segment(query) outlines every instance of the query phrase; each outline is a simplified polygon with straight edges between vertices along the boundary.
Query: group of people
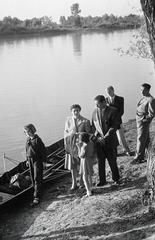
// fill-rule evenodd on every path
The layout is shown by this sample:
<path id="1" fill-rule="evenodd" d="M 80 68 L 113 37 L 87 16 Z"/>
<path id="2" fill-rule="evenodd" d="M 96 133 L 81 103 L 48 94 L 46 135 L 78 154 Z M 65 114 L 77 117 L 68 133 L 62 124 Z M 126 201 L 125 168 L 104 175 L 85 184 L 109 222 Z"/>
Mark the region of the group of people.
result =
<path id="1" fill-rule="evenodd" d="M 99 182 L 95 185 L 102 186 L 106 184 L 106 172 L 105 163 L 107 158 L 111 171 L 114 184 L 120 184 L 120 176 L 117 164 L 117 149 L 118 145 L 121 145 L 123 149 L 123 154 L 130 156 L 131 154 L 130 149 L 125 139 L 122 121 L 122 117 L 124 113 L 124 98 L 116 95 L 112 86 L 105 89 L 108 96 L 106 99 L 103 95 L 96 96 L 94 100 L 95 107 L 92 114 L 92 123 L 87 119 L 81 116 L 81 107 L 79 104 L 75 104 L 70 107 L 71 116 L 67 117 L 65 122 L 64 141 L 66 153 L 65 162 L 65 167 L 71 171 L 72 182 L 71 191 L 76 189 L 85 187 L 87 192 L 87 196 L 92 196 L 92 186 L 93 164 L 94 151 L 96 151 L 98 162 L 98 168 Z M 36 129 L 33 124 L 24 125 L 24 131 L 27 137 L 26 146 L 26 152 L 27 162 L 29 166 L 31 178 L 34 188 L 34 198 L 31 207 L 39 204 L 42 194 L 43 172 L 43 161 L 45 161 L 46 150 L 43 142 L 40 137 L 36 133 Z M 135 157 L 131 163 L 133 164 L 140 163 L 143 161 L 148 148 L 149 141 L 149 127 L 151 122 L 155 115 L 155 99 L 151 96 L 150 91 L 151 86 L 146 83 L 141 85 L 142 97 L 138 103 L 136 115 L 137 131 L 137 148 Z M 80 185 L 77 184 L 77 178 L 78 170 L 80 177 Z"/>
<path id="2" fill-rule="evenodd" d="M 99 181 L 95 186 L 102 186 L 106 184 L 106 172 L 105 163 L 107 158 L 112 174 L 112 178 L 115 185 L 120 184 L 120 176 L 117 164 L 117 149 L 118 145 L 122 146 L 124 155 L 131 156 L 131 151 L 125 139 L 122 121 L 122 117 L 124 113 L 124 98 L 116 95 L 112 86 L 105 89 L 108 96 L 106 99 L 103 95 L 96 96 L 94 100 L 95 106 L 92 115 L 92 123 L 87 119 L 81 116 L 81 106 L 77 104 L 72 105 L 70 109 L 72 115 L 66 118 L 65 124 L 64 139 L 66 152 L 65 167 L 71 171 L 72 181 L 71 191 L 77 189 L 77 172 L 79 167 L 80 182 L 79 180 L 79 188 L 85 186 L 88 196 L 92 195 L 93 160 L 94 148 L 96 152 L 98 161 L 98 169 Z M 131 164 L 140 163 L 143 161 L 148 148 L 149 140 L 149 126 L 155 115 L 155 99 L 151 96 L 150 91 L 151 86 L 145 82 L 141 87 L 142 99 L 138 102 L 136 115 L 137 129 L 137 147 L 135 156 Z"/>

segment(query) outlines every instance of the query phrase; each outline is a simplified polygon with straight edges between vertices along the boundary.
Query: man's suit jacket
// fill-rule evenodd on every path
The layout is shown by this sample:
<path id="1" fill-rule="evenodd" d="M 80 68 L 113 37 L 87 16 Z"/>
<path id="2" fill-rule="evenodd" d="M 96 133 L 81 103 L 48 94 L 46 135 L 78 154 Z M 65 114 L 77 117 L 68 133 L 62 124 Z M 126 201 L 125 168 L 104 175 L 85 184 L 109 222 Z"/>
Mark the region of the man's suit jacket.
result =
<path id="1" fill-rule="evenodd" d="M 101 113 L 100 109 L 99 108 L 95 108 L 93 113 L 92 120 L 93 127 L 98 133 L 98 135 L 104 137 L 104 138 L 106 145 L 105 145 L 107 149 L 108 149 L 119 146 L 118 145 L 118 141 L 116 133 L 117 129 L 118 121 L 118 112 L 116 108 L 110 106 L 106 106 L 104 113 Z M 99 125 L 102 124 L 101 129 L 102 127 L 102 133 L 100 132 L 100 128 L 98 128 L 98 122 L 99 120 Z M 101 118 L 101 122 L 100 124 L 100 119 L 98 118 Z"/>
<path id="2" fill-rule="evenodd" d="M 122 124 L 122 117 L 124 113 L 124 98 L 120 96 L 115 95 L 113 103 L 111 103 L 111 101 L 109 97 L 106 98 L 106 101 L 107 105 L 111 106 L 116 108 L 118 112 L 118 129 L 120 128 L 120 124 Z"/>
<path id="3" fill-rule="evenodd" d="M 79 118 L 76 122 L 76 125 L 75 123 L 75 119 L 71 116 L 70 116 L 66 118 L 65 125 L 64 137 L 70 136 L 71 134 L 79 132 L 86 132 L 91 133 L 91 129 L 90 122 L 89 120 L 81 116 Z"/>

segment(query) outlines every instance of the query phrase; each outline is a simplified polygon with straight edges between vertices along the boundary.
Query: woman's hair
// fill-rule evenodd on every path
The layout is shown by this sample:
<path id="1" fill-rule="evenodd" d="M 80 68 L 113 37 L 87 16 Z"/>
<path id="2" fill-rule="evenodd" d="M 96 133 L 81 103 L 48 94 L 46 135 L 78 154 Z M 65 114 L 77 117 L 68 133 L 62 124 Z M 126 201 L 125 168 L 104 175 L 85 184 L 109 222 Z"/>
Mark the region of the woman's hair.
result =
<path id="1" fill-rule="evenodd" d="M 24 126 L 24 130 L 25 130 L 33 134 L 36 132 L 36 129 L 33 124 L 29 124 Z"/>
<path id="2" fill-rule="evenodd" d="M 82 140 L 83 142 L 88 143 L 90 139 L 90 134 L 88 133 L 82 132 L 83 133 L 80 133 L 79 137 L 81 138 L 81 142 Z"/>
<path id="3" fill-rule="evenodd" d="M 78 104 L 73 104 L 70 108 L 71 112 L 72 110 L 73 109 L 78 108 L 81 112 L 81 106 Z"/>

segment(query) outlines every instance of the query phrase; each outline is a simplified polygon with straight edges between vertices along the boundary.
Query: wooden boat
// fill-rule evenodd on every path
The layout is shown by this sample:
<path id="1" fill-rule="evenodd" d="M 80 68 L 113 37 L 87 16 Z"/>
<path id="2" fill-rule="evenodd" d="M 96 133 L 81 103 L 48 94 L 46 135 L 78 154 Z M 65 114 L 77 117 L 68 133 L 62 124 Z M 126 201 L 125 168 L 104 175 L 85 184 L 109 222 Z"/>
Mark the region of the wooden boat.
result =
<path id="1" fill-rule="evenodd" d="M 33 187 L 31 183 L 29 185 L 26 189 L 19 189 L 17 190 L 10 188 L 10 182 L 11 178 L 17 174 L 21 174 L 23 176 L 27 178 L 28 176 L 30 180 L 30 176 L 29 169 L 27 166 L 26 161 L 22 162 L 21 162 L 15 167 L 9 171 L 5 172 L 1 177 L 0 175 L 0 210 L 3 209 L 11 203 L 16 201 L 17 199 L 23 195 L 24 195 L 29 192 L 28 191 L 32 189 Z M 43 183 L 45 183 L 61 177 L 69 173 L 69 171 L 64 169 L 65 155 L 64 143 L 63 138 L 55 143 L 47 147 L 46 146 L 47 156 L 47 161 L 44 165 L 43 176 Z M 4 156 L 6 159 L 10 160 L 12 159 Z"/>

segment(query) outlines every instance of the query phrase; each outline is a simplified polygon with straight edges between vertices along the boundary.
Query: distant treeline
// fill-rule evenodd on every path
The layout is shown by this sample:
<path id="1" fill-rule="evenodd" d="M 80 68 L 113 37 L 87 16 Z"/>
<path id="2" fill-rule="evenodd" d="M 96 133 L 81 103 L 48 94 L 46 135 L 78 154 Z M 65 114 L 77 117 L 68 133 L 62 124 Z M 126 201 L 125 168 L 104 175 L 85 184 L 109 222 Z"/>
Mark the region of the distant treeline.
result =
<path id="1" fill-rule="evenodd" d="M 105 14 L 101 17 L 91 17 L 93 16 L 84 17 L 76 16 L 76 17 L 72 15 L 67 18 L 67 19 L 63 16 L 60 17 L 60 22 L 62 26 L 69 26 L 67 27 L 73 26 L 77 26 L 83 28 L 135 28 L 140 27 L 141 23 L 141 17 L 137 15 L 131 14 L 127 16 L 123 17 L 119 16 L 119 17 L 112 15 L 114 14 L 108 15 L 109 14 Z"/>
<path id="2" fill-rule="evenodd" d="M 42 33 L 61 32 L 66 30 L 87 29 L 93 29 L 116 28 L 136 28 L 140 27 L 141 23 L 141 16 L 136 15 L 132 14 L 129 15 L 124 17 L 119 17 L 115 16 L 112 14 L 110 15 L 106 14 L 101 17 L 94 17 L 90 16 L 86 17 L 82 17 L 78 15 L 76 16 L 72 15 L 66 18 L 63 16 L 60 17 L 60 24 L 53 22 L 52 18 L 47 16 L 44 16 L 40 18 L 35 18 L 23 20 L 21 20 L 15 17 L 12 18 L 9 16 L 0 21 L 0 35 L 14 35 L 29 34 Z"/>

